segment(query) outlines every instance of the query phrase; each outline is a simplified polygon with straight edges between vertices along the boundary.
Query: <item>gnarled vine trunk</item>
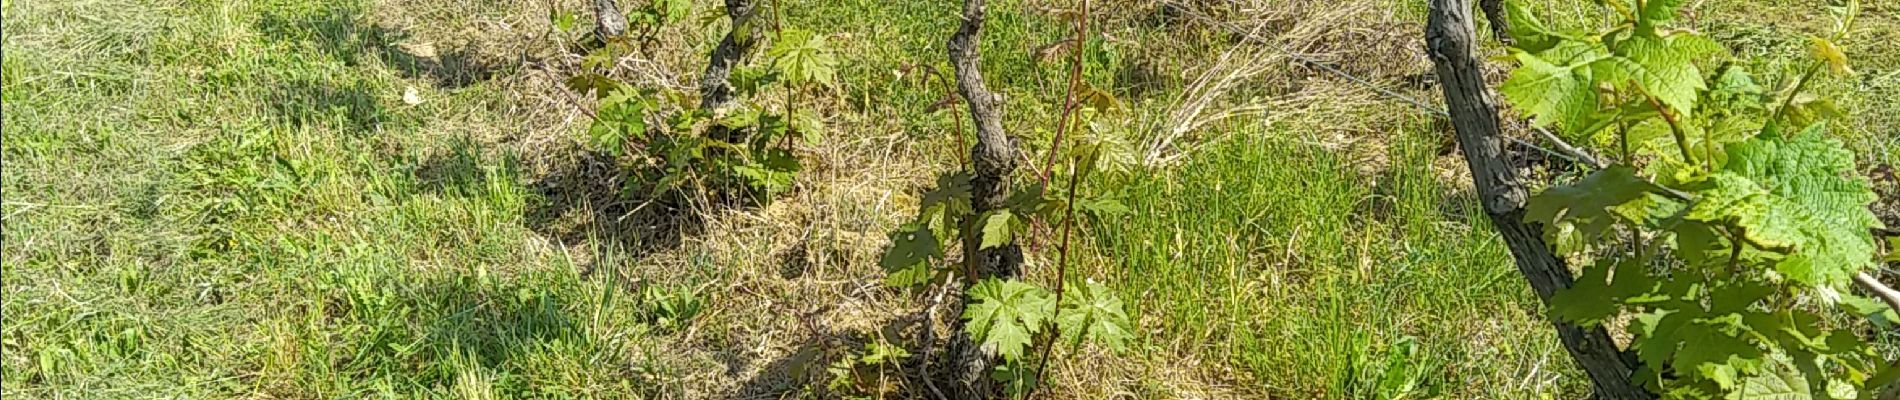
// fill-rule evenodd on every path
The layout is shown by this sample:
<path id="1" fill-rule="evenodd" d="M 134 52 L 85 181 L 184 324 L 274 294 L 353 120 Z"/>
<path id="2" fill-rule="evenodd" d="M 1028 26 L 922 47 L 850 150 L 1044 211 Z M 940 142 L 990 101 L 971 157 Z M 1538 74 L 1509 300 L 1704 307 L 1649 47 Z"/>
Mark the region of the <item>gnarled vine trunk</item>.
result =
<path id="1" fill-rule="evenodd" d="M 1021 249 L 1014 243 L 987 249 L 981 249 L 978 224 L 986 212 L 1003 209 L 1009 196 L 1010 180 L 1017 158 L 1015 144 L 1003 129 L 1001 112 L 1002 98 L 988 90 L 980 69 L 979 41 L 985 18 L 984 0 L 963 0 L 962 25 L 947 42 L 948 56 L 953 66 L 959 91 L 965 100 L 976 128 L 977 144 L 971 149 L 972 177 L 971 188 L 973 216 L 962 222 L 964 235 L 965 273 L 963 284 L 969 285 L 984 277 L 1020 275 Z M 961 383 L 958 398 L 987 398 L 993 393 L 989 380 L 989 370 L 999 361 L 993 349 L 980 348 L 959 327 L 954 334 L 956 344 L 953 348 Z"/>
<path id="2" fill-rule="evenodd" d="M 1444 93 L 1459 145 L 1464 153 L 1478 194 L 1486 212 L 1513 254 L 1518 269 L 1545 304 L 1559 290 L 1570 287 L 1574 280 L 1565 262 L 1549 249 L 1539 228 L 1523 221 L 1524 206 L 1529 194 L 1505 154 L 1496 107 L 1486 92 L 1480 66 L 1473 54 L 1475 36 L 1469 0 L 1431 0 L 1426 43 Z M 1649 400 L 1657 398 L 1632 379 L 1638 362 L 1622 353 L 1603 327 L 1585 327 L 1558 320 L 1552 321 L 1568 351 L 1593 381 L 1597 399 Z"/>
<path id="3" fill-rule="evenodd" d="M 1508 44 L 1514 43 L 1514 39 L 1509 34 L 1509 24 L 1503 6 L 1503 0 L 1480 0 L 1480 6 L 1487 18 L 1491 29 L 1495 38 L 1501 42 Z"/>
<path id="4" fill-rule="evenodd" d="M 732 100 L 734 94 L 729 81 L 733 67 L 752 50 L 756 41 L 756 28 L 751 23 L 759 9 L 753 0 L 725 0 L 726 10 L 731 26 L 727 34 L 717 46 L 711 55 L 707 66 L 700 80 L 701 100 L 700 109 L 708 111 L 716 110 Z"/>
<path id="5" fill-rule="evenodd" d="M 617 7 L 614 0 L 593 0 L 593 9 L 597 18 L 596 36 L 601 43 L 607 43 L 612 38 L 626 35 L 630 23 Z"/>

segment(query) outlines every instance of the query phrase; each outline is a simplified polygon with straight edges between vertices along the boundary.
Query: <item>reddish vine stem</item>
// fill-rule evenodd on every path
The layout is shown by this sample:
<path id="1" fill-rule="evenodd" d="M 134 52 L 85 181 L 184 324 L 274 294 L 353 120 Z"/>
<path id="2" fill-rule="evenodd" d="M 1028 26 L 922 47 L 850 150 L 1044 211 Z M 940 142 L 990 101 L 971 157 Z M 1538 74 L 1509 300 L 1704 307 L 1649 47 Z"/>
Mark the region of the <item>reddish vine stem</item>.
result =
<path id="1" fill-rule="evenodd" d="M 944 88 L 949 103 L 947 108 L 955 109 L 958 101 L 954 93 L 954 88 L 948 78 L 944 77 L 935 67 L 918 66 L 923 68 L 928 75 L 935 77 Z M 957 139 L 957 149 L 968 149 L 969 147 L 961 134 L 962 130 L 961 125 L 962 115 L 953 112 L 953 136 Z M 959 156 L 960 165 L 969 165 L 968 155 L 966 151 L 957 151 L 955 153 Z"/>
<path id="2" fill-rule="evenodd" d="M 1070 180 L 1068 184 L 1068 198 L 1065 204 L 1065 216 L 1062 224 L 1061 235 L 1058 251 L 1057 276 L 1055 287 L 1055 302 L 1059 314 L 1065 291 L 1067 263 L 1070 250 L 1070 240 L 1075 218 L 1074 206 L 1078 181 L 1084 178 L 1086 171 L 1080 171 L 1072 164 L 1070 168 Z M 1024 399 L 1032 399 L 1036 388 L 1040 387 L 1056 338 L 1060 337 L 1059 320 L 1052 319 L 1050 337 L 1043 345 L 1034 383 L 1025 394 Z"/>
<path id="3" fill-rule="evenodd" d="M 787 94 L 783 109 L 785 121 L 791 121 L 795 119 L 794 115 L 796 110 L 795 103 L 797 99 L 798 91 L 795 86 L 788 82 L 785 86 Z M 774 17 L 773 20 L 773 25 L 775 45 L 783 41 L 783 31 L 782 22 L 784 18 L 781 5 L 779 0 L 772 0 L 771 5 Z M 781 137 L 781 147 L 790 142 L 790 136 Z"/>
<path id="4" fill-rule="evenodd" d="M 1088 24 L 1088 0 L 1081 0 L 1075 37 L 1071 41 L 1071 58 L 1068 90 L 1065 96 L 1064 105 L 1057 124 L 1057 128 L 1048 150 L 1049 154 L 1040 174 L 1040 180 L 1045 186 L 1050 179 L 1059 150 L 1066 132 L 1069 127 L 1070 118 L 1077 107 L 1076 96 L 1077 89 L 1081 83 L 1082 64 L 1086 43 Z"/>
<path id="5" fill-rule="evenodd" d="M 1075 97 L 1081 82 L 1082 62 L 1085 49 L 1089 5 L 1087 0 L 1081 0 L 1076 31 L 1072 44 L 1069 84 L 1064 105 L 1055 135 L 1052 139 L 1047 160 L 1041 174 L 1041 180 L 1045 188 L 1051 177 L 1063 138 L 1070 127 L 1070 119 L 1077 106 Z M 1075 165 L 1071 164 L 1064 218 L 1062 222 L 1061 235 L 1058 251 L 1057 275 L 1055 286 L 1055 302 L 1058 314 L 1065 294 L 1067 263 L 1070 250 L 1070 239 L 1074 222 L 1074 205 L 1078 183 L 1086 172 L 1078 170 Z M 1059 320 L 1051 320 L 1050 336 L 1043 342 L 1033 384 L 1024 394 L 1024 399 L 1033 399 L 1035 391 L 1043 385 L 1043 380 L 1056 339 L 1060 334 Z"/>

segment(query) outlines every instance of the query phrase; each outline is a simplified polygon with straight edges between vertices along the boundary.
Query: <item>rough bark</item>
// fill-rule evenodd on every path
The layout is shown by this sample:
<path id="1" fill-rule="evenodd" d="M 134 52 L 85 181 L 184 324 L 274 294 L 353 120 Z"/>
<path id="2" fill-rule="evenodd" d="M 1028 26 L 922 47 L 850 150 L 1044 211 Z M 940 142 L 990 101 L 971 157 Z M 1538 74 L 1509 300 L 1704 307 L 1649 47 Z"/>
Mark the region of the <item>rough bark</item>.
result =
<path id="1" fill-rule="evenodd" d="M 978 41 L 984 20 L 983 0 L 964 0 L 963 24 L 948 42 L 949 56 L 952 62 L 959 89 L 967 104 L 976 128 L 977 144 L 971 149 L 972 175 L 972 205 L 977 214 L 1005 208 L 1005 203 L 1009 195 L 1009 178 L 1016 166 L 1017 155 L 1014 141 L 1003 130 L 1001 113 L 1002 97 L 989 91 L 979 68 L 981 58 L 978 49 Z M 979 255 L 972 260 L 975 274 L 985 276 L 1016 276 L 1021 259 L 1020 249 L 1012 244 L 1005 246 L 966 253 Z M 978 240 L 965 239 L 966 251 L 977 249 Z"/>
<path id="2" fill-rule="evenodd" d="M 959 90 L 965 100 L 976 127 L 977 144 L 971 148 L 973 216 L 964 222 L 963 250 L 966 255 L 966 275 L 969 283 L 988 276 L 1018 276 L 1022 257 L 1020 248 L 1013 243 L 988 249 L 981 249 L 977 223 L 984 213 L 1005 208 L 1010 189 L 1009 180 L 1017 159 L 1015 145 L 1003 130 L 1001 110 L 1002 98 L 988 90 L 980 69 L 979 38 L 985 19 L 984 0 L 964 0 L 961 25 L 948 41 L 948 56 L 953 66 Z M 988 375 L 991 368 L 998 361 L 993 349 L 982 349 L 969 340 L 969 335 L 958 332 L 956 350 L 962 389 L 958 395 L 962 398 L 987 398 L 993 393 Z"/>
<path id="3" fill-rule="evenodd" d="M 756 41 L 755 29 L 750 26 L 750 21 L 756 16 L 757 4 L 752 0 L 725 0 L 726 12 L 731 23 L 731 27 L 726 35 L 711 54 L 709 62 L 700 80 L 701 98 L 701 110 L 712 111 L 724 106 L 731 101 L 734 95 L 729 81 L 732 69 L 744 57 L 751 51 Z"/>
<path id="4" fill-rule="evenodd" d="M 629 27 L 629 23 L 624 14 L 619 11 L 614 0 L 593 0 L 593 8 L 597 18 L 596 36 L 601 43 L 607 43 L 613 38 L 625 35 Z"/>
<path id="5" fill-rule="evenodd" d="M 1508 44 L 1514 43 L 1514 39 L 1509 35 L 1509 24 L 1505 16 L 1505 11 L 1503 7 L 1503 0 L 1480 0 L 1480 6 L 1487 18 L 1491 29 L 1496 39 L 1503 43 Z"/>
<path id="6" fill-rule="evenodd" d="M 1539 227 L 1523 222 L 1524 206 L 1528 193 L 1504 151 L 1496 107 L 1486 92 L 1479 62 L 1473 55 L 1475 36 L 1469 0 L 1432 0 L 1427 29 L 1426 42 L 1444 93 L 1459 144 L 1465 156 L 1484 209 L 1514 256 L 1517 267 L 1546 305 L 1554 293 L 1571 285 L 1574 279 L 1564 261 L 1552 253 L 1543 239 Z M 1632 379 L 1638 361 L 1624 355 L 1602 327 L 1588 328 L 1553 319 L 1553 324 L 1570 354 L 1592 380 L 1598 398 L 1648 400 L 1657 398 Z"/>

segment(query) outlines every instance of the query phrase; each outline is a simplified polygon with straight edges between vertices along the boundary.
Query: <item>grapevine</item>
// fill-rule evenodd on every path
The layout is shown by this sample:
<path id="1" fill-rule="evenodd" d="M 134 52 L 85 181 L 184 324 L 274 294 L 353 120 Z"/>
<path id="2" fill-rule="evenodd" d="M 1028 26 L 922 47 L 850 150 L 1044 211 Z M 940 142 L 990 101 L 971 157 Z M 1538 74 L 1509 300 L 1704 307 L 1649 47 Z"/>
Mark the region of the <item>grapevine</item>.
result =
<path id="1" fill-rule="evenodd" d="M 791 189 L 795 174 L 803 168 L 788 139 L 797 138 L 815 145 L 824 133 L 823 120 L 812 111 L 791 106 L 798 90 L 835 81 L 837 61 L 823 35 L 799 29 L 782 29 L 775 21 L 776 38 L 766 51 L 767 61 L 758 65 L 739 65 L 731 73 L 731 89 L 742 98 L 751 99 L 773 89 L 784 91 L 786 100 L 776 113 L 769 105 L 747 100 L 707 108 L 688 94 L 670 90 L 639 87 L 613 77 L 617 60 L 635 51 L 633 35 L 611 37 L 582 59 L 583 72 L 568 79 L 566 84 L 578 93 L 592 93 L 600 103 L 588 131 L 589 147 L 617 158 L 628 156 L 638 179 L 630 179 L 628 191 L 659 199 L 690 194 L 748 198 L 761 203 Z M 658 26 L 679 21 L 691 14 L 691 3 L 677 0 L 659 0 L 631 13 L 630 21 L 642 27 L 634 35 L 651 35 Z M 755 29 L 750 22 L 731 27 L 736 31 Z M 753 34 L 736 35 L 752 41 Z"/>
<path id="2" fill-rule="evenodd" d="M 1066 288 L 1069 238 L 1078 211 L 1097 218 L 1125 213 L 1127 208 L 1112 198 L 1081 196 L 1078 184 L 1095 170 L 1107 144 L 1067 135 L 1073 128 L 1103 114 L 1118 111 L 1121 103 L 1112 96 L 1088 85 L 1081 77 L 1087 21 L 1087 1 L 1082 1 L 1082 12 L 1074 13 L 1076 30 L 1070 46 L 1069 84 L 1045 164 L 1022 182 L 1028 188 L 1011 194 L 1002 208 L 978 213 L 972 201 L 972 175 L 966 171 L 939 175 L 936 187 L 921 196 L 918 215 L 891 236 L 892 244 L 879 262 L 887 272 L 886 284 L 901 287 L 940 285 L 951 288 L 968 281 L 962 318 L 970 340 L 1003 360 L 989 374 L 1014 395 L 1029 398 L 1040 385 L 1054 346 L 1059 342 L 1078 348 L 1086 341 L 1102 344 L 1115 351 L 1125 350 L 1135 334 L 1121 300 L 1106 285 L 1091 281 L 1079 289 Z M 1013 277 L 975 276 L 973 268 L 958 270 L 943 250 L 945 240 L 970 234 L 981 243 L 974 249 L 981 251 L 1009 246 L 1031 229 L 1034 221 L 1060 221 L 1061 239 L 1053 291 Z M 1065 186 L 1051 181 L 1060 160 L 1069 172 Z M 1065 136 L 1082 143 L 1063 148 Z M 963 253 L 965 261 L 978 256 Z"/>
<path id="3" fill-rule="evenodd" d="M 1794 83 L 1766 86 L 1739 63 L 1723 63 L 1727 50 L 1695 32 L 1670 28 L 1681 0 L 1602 0 L 1622 22 L 1598 32 L 1563 31 L 1549 28 L 1517 3 L 1507 3 L 1513 58 L 1520 64 L 1499 91 L 1539 126 L 1548 126 L 1617 155 L 1613 163 L 1574 182 L 1546 189 L 1529 200 L 1524 219 L 1545 226 L 1545 236 L 1556 250 L 1586 264 L 1575 285 L 1551 298 L 1553 316 L 1581 324 L 1623 326 L 1632 338 L 1629 346 L 1642 366 L 1636 379 L 1667 399 L 1866 399 L 1900 376 L 1900 370 L 1858 332 L 1866 325 L 1893 327 L 1895 313 L 1877 301 L 1850 294 L 1856 275 L 1876 264 L 1878 250 L 1871 232 L 1882 225 L 1866 206 L 1876 199 L 1866 180 L 1855 173 L 1853 153 L 1827 134 L 1827 114 L 1819 103 L 1795 101 L 1822 70 L 1836 76 L 1852 73 L 1836 43 L 1850 31 L 1857 4 L 1838 9 L 1839 33 L 1810 41 L 1816 60 Z"/>

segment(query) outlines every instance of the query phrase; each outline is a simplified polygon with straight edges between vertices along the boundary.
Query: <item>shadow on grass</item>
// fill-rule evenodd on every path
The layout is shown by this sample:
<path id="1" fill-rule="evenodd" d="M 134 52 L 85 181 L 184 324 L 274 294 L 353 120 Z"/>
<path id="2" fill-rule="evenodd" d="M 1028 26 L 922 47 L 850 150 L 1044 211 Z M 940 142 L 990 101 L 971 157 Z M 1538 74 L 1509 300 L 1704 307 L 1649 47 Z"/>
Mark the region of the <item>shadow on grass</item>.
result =
<path id="1" fill-rule="evenodd" d="M 341 73 L 323 73 L 323 67 L 308 71 L 296 64 L 258 73 L 284 82 L 264 98 L 267 109 L 283 120 L 298 126 L 308 126 L 338 121 L 339 127 L 356 132 L 373 132 L 396 120 L 377 94 L 388 89 L 373 87 L 369 78 L 348 75 L 374 72 L 363 65 L 375 59 L 406 78 L 426 80 L 439 87 L 460 88 L 488 79 L 494 75 L 495 67 L 466 47 L 438 54 L 427 46 L 408 46 L 429 50 L 417 51 L 402 46 L 409 36 L 398 30 L 366 23 L 360 5 L 343 5 L 303 15 L 268 14 L 255 24 L 269 41 L 281 44 L 277 49 L 290 54 L 308 54 L 342 63 L 350 69 Z"/>
<path id="2" fill-rule="evenodd" d="M 266 15 L 257 25 L 258 30 L 275 41 L 309 43 L 319 50 L 352 67 L 359 66 L 366 60 L 375 59 L 390 67 L 407 79 L 426 79 L 440 88 L 461 88 L 489 79 L 495 75 L 498 65 L 479 54 L 470 44 L 446 51 L 438 51 L 430 44 L 410 42 L 410 35 L 398 29 L 367 23 L 360 5 L 345 5 L 326 9 L 313 15 L 294 16 Z"/>
<path id="3" fill-rule="evenodd" d="M 704 212 L 670 201 L 643 198 L 628 189 L 629 169 L 609 154 L 576 148 L 550 150 L 545 162 L 551 170 L 530 182 L 528 190 L 533 196 L 526 214 L 526 223 L 533 231 L 566 244 L 594 243 L 637 258 L 656 252 L 678 248 L 684 237 L 701 233 L 704 229 Z M 591 266 L 585 270 L 591 273 L 595 269 Z"/>
<path id="4" fill-rule="evenodd" d="M 427 156 L 414 166 L 413 175 L 422 190 L 438 193 L 480 193 L 488 178 L 488 173 L 484 168 L 483 146 L 472 138 L 462 136 L 451 139 L 446 152 Z M 517 163 L 510 157 L 501 161 L 497 168 L 505 168 L 500 172 L 510 176 L 519 176 Z"/>
<path id="5" fill-rule="evenodd" d="M 476 139 L 464 137 L 451 139 L 444 149 L 421 155 L 391 155 L 414 179 L 415 190 L 439 195 L 494 196 L 496 202 L 506 204 L 516 201 L 505 196 L 521 195 L 521 222 L 532 231 L 563 246 L 583 245 L 601 253 L 582 266 L 584 272 L 592 273 L 600 262 L 615 263 L 640 259 L 652 253 L 679 248 L 684 237 L 702 232 L 704 221 L 701 211 L 666 201 L 649 201 L 626 189 L 631 176 L 628 168 L 609 155 L 569 146 L 535 149 L 523 159 L 511 154 L 497 155 Z M 519 178 L 521 192 L 514 192 Z"/>
<path id="6" fill-rule="evenodd" d="M 919 334 L 918 318 L 900 318 L 891 321 L 875 332 L 851 330 L 836 330 L 818 326 L 808 326 L 797 350 L 761 365 L 756 375 L 742 383 L 736 394 L 738 398 L 794 398 L 801 394 L 815 394 L 822 398 L 934 398 L 924 383 L 919 364 L 929 357 L 912 356 L 893 363 L 878 365 L 856 364 L 845 378 L 837 379 L 837 361 L 850 357 L 863 357 L 869 344 L 881 341 L 899 344 L 911 351 L 919 351 L 914 344 Z M 949 376 L 947 367 L 934 363 L 932 373 L 940 378 Z M 939 379 L 936 384 L 939 389 L 950 390 L 949 380 Z M 817 318 L 803 318 L 813 324 L 823 323 Z M 729 366 L 728 376 L 737 373 Z M 743 362 L 728 361 L 729 365 Z"/>

